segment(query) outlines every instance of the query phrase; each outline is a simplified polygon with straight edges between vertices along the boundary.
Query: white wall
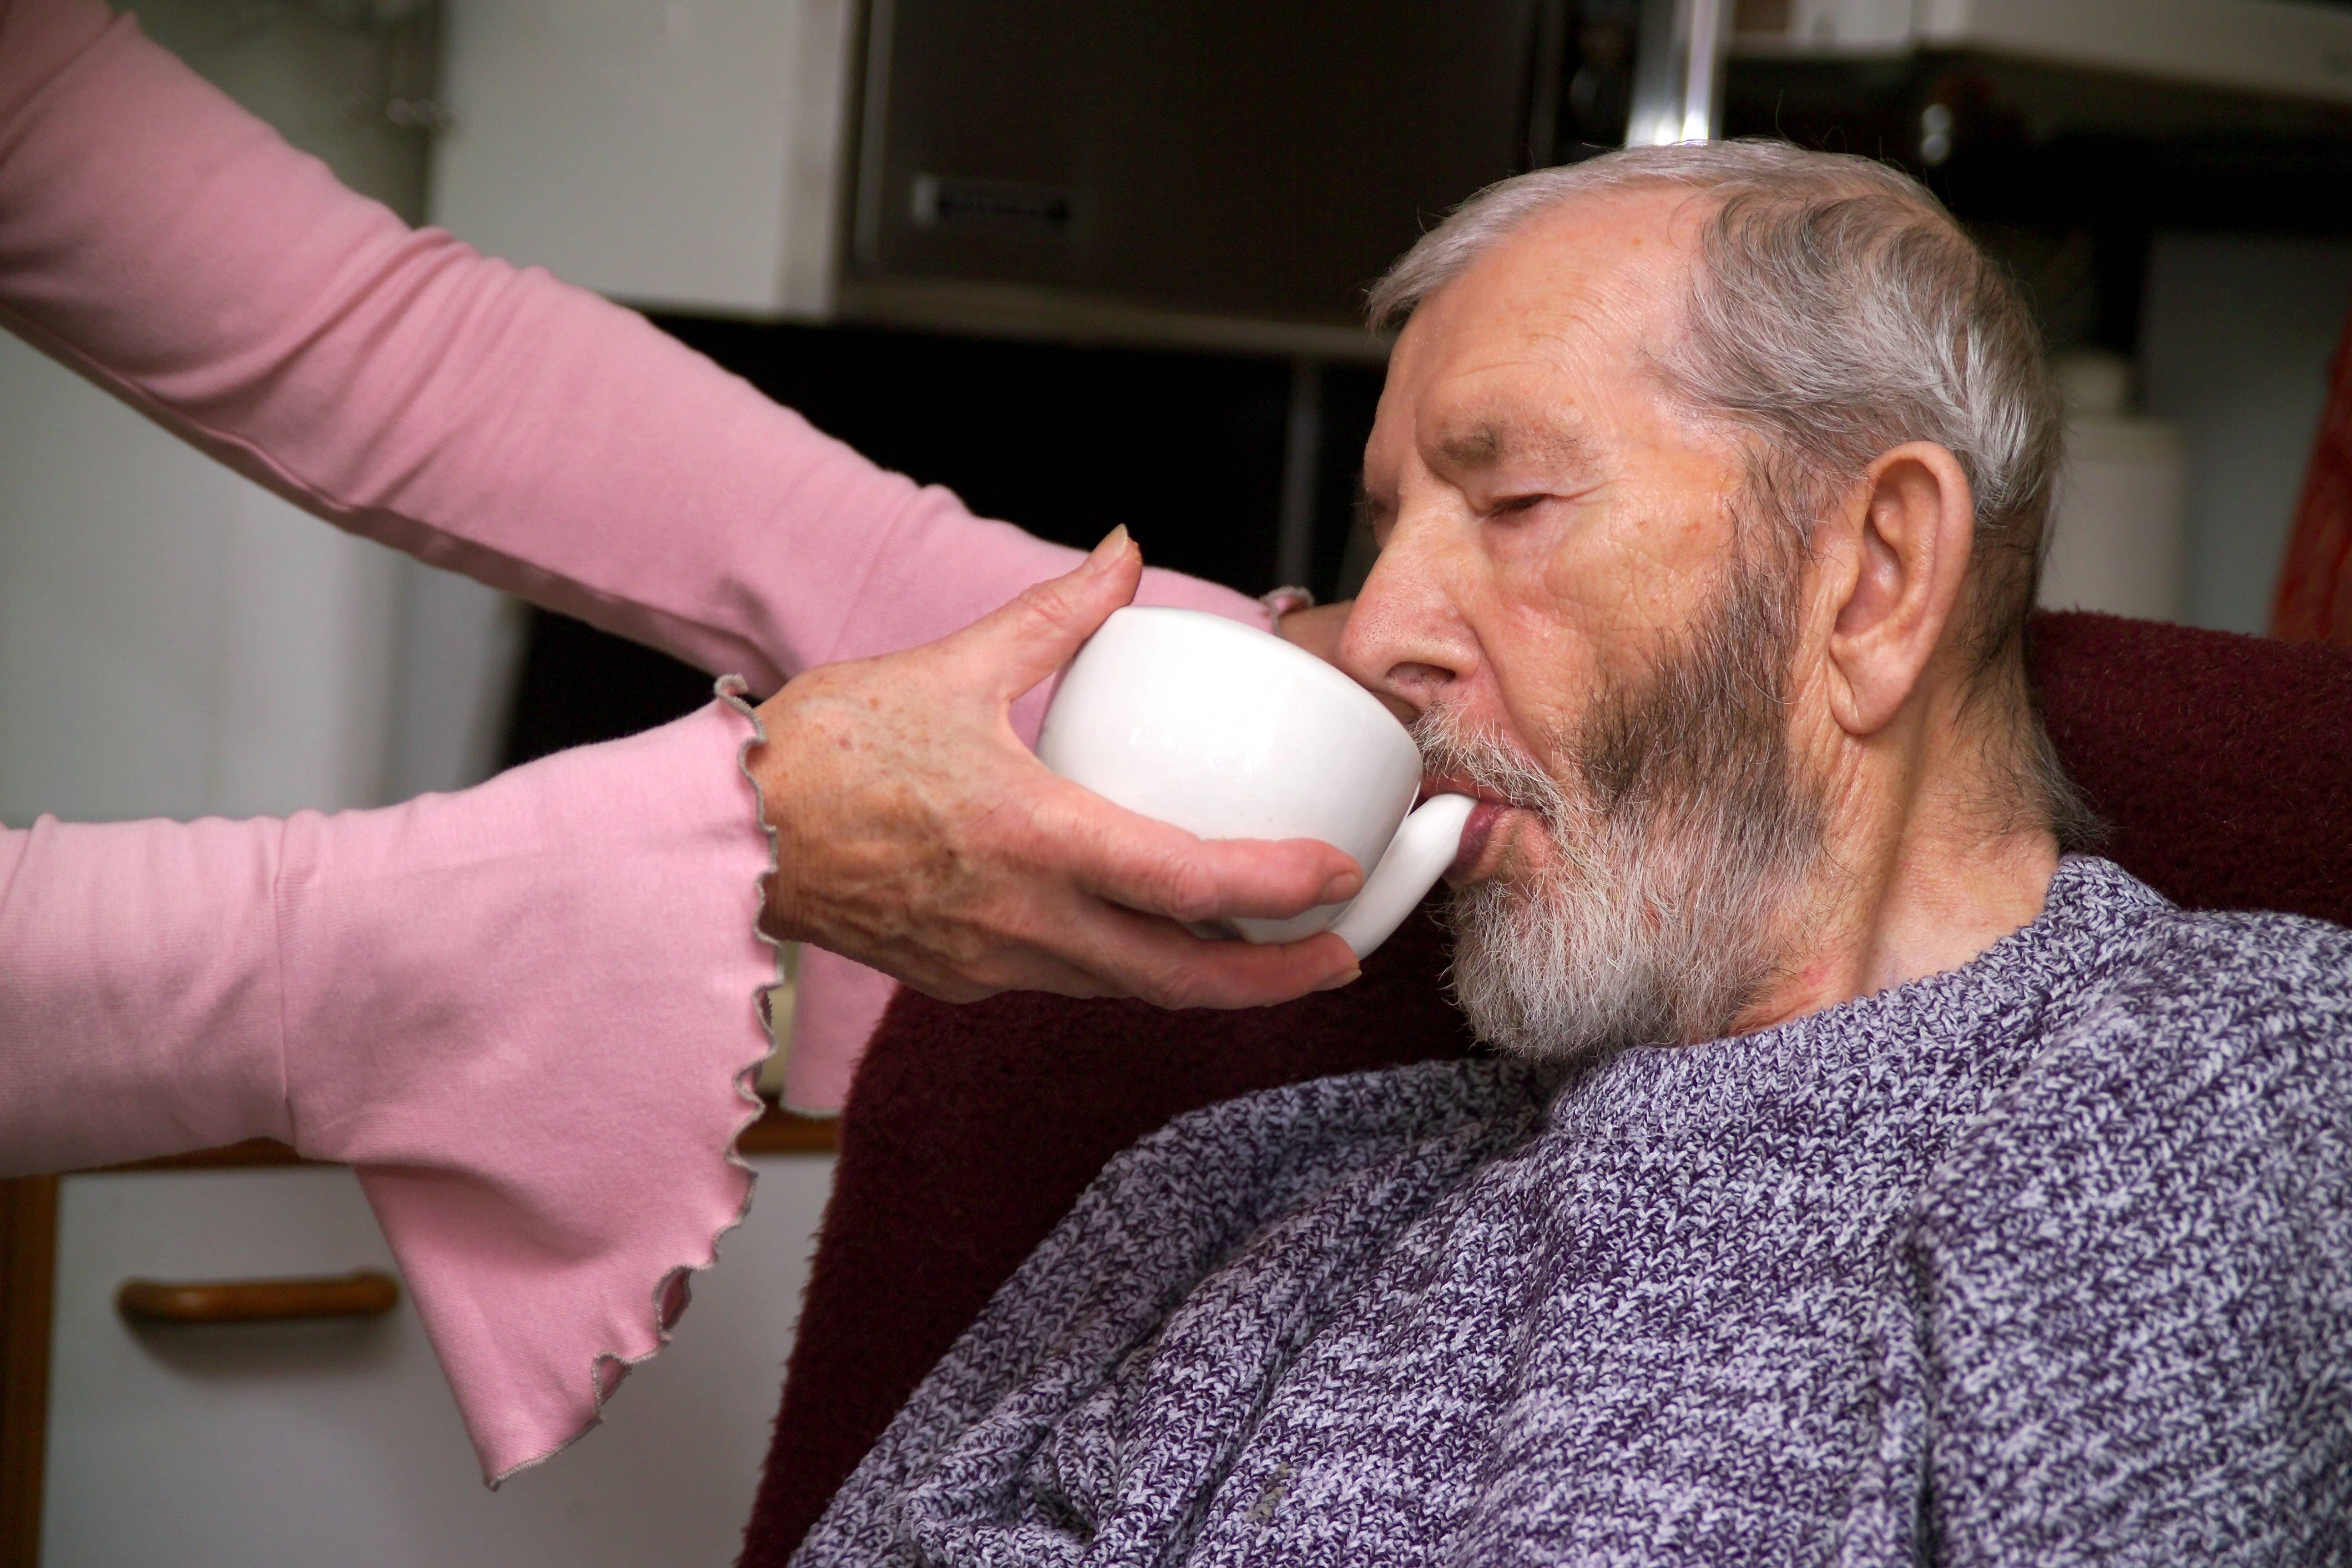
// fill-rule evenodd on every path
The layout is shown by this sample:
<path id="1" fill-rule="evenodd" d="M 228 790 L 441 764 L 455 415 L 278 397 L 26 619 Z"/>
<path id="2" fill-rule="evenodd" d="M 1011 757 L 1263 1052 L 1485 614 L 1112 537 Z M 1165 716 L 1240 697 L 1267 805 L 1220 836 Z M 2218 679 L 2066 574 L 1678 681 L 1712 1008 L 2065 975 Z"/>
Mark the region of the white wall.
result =
<path id="1" fill-rule="evenodd" d="M 477 782 L 493 770 L 519 647 L 519 621 L 501 595 L 335 530 L 229 472 L 15 339 L 0 335 L 0 822 L 21 826 L 44 811 L 77 820 L 261 815 L 369 805 Z"/>
<path id="2" fill-rule="evenodd" d="M 2178 234 L 2159 236 L 2153 246 L 2144 306 L 2140 364 L 2147 411 L 2179 425 L 2189 464 L 2188 621 L 2213 628 L 2258 633 L 2265 630 L 2286 540 L 2325 401 L 2326 367 L 2352 311 L 2352 241 Z"/>
<path id="3" fill-rule="evenodd" d="M 449 791 L 480 782 L 495 772 L 501 755 L 528 625 L 522 603 L 467 579 L 402 556 L 396 670 L 384 786 L 385 798 L 397 801 L 432 791 Z"/>
<path id="4" fill-rule="evenodd" d="M 340 534 L 215 464 L 14 339 L 0 339 L 0 819 L 19 826 L 42 811 L 82 819 L 256 814 L 374 804 L 382 797 L 389 755 L 399 571 L 391 552 Z"/>

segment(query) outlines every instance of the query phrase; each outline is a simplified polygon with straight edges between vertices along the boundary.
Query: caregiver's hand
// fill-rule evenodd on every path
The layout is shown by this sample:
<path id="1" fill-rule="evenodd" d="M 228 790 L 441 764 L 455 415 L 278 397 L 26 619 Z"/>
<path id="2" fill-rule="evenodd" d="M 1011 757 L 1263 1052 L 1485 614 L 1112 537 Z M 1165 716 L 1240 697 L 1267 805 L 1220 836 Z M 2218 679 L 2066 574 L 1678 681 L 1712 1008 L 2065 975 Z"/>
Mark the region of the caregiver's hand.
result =
<path id="1" fill-rule="evenodd" d="M 1353 979 L 1358 966 L 1345 942 L 1328 933 L 1281 947 L 1197 939 L 1177 922 L 1237 916 L 1281 918 L 1355 895 L 1361 869 L 1339 849 L 1314 841 L 1211 841 L 1126 811 L 1048 771 L 1016 737 L 1006 717 L 1011 702 L 1064 664 L 1110 613 L 1133 598 L 1142 558 L 1120 529 L 1070 574 L 1036 585 L 970 628 L 921 648 L 805 671 L 758 710 L 770 739 L 751 752 L 751 768 L 779 840 L 779 869 L 770 888 L 767 925 L 778 937 L 807 941 L 887 972 L 931 996 L 964 1001 L 1014 988 L 1086 996 L 1138 996 L 1164 1006 L 1244 1006 L 1279 1002 Z"/>

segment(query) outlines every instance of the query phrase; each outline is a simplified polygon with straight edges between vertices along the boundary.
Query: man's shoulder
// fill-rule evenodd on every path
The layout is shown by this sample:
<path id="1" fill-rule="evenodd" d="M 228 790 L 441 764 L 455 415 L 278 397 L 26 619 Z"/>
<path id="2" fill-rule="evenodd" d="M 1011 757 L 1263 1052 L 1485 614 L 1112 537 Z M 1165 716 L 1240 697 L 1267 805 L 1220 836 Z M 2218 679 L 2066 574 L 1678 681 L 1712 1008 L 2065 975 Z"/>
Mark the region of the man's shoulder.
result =
<path id="1" fill-rule="evenodd" d="M 2128 952 L 2085 996 L 2076 1032 L 2137 1055 L 2175 1056 L 2183 1051 L 2313 1052 L 2336 1060 L 2352 1059 L 2352 930 L 2305 917 L 2271 912 L 2196 911 L 2168 908 L 2147 921 Z"/>
<path id="2" fill-rule="evenodd" d="M 2165 908 L 2145 917 L 2022 1075 L 1949 1148 L 1918 1200 L 1908 1233 L 1936 1398 L 1935 1486 L 1949 1540 L 2014 1540 L 2021 1520 L 2070 1561 L 2133 1555 L 2159 1542 L 2179 1561 L 2215 1554 L 2192 1499 L 2229 1498 L 2248 1541 L 2303 1540 L 2314 1508 L 2341 1507 L 2347 1449 L 2339 1420 L 2352 1372 L 2339 1350 L 2352 1331 L 2352 931 L 2286 915 L 2191 913 Z"/>
<path id="3" fill-rule="evenodd" d="M 1931 1187 L 1950 1213 L 2018 1198 L 2080 1213 L 2098 1212 L 2127 1194 L 2174 1203 L 2233 1172 L 2259 1171 L 2274 1195 L 2303 1185 L 2313 1160 L 2334 1168 L 2352 1160 L 2343 1130 L 2352 1126 L 2352 929 L 2278 913 L 2189 911 L 2163 905 L 2139 921 L 2108 963 L 2074 994 L 2053 996 L 2053 1017 L 2034 1059 L 1956 1142 Z"/>

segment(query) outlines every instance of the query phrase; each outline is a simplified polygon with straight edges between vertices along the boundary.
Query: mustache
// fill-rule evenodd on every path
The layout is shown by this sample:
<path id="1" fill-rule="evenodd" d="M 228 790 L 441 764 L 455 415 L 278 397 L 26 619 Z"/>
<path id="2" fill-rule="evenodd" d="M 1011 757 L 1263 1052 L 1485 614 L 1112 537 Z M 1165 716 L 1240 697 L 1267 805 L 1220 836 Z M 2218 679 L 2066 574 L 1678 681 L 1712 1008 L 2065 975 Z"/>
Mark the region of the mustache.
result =
<path id="1" fill-rule="evenodd" d="M 1477 730 L 1456 710 L 1439 703 L 1423 710 L 1409 728 L 1429 773 L 1463 779 L 1534 815 L 1549 826 L 1560 824 L 1570 813 L 1567 795 L 1549 772 L 1520 745 L 1493 731 Z"/>

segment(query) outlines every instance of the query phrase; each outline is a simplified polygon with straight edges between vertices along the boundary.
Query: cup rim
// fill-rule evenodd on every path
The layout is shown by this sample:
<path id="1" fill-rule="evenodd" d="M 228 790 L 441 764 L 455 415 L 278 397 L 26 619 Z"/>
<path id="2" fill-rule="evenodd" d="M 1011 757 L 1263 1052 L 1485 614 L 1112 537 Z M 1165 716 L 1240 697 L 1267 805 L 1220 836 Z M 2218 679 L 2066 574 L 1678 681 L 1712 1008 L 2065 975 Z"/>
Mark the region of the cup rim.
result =
<path id="1" fill-rule="evenodd" d="M 1184 626 L 1212 637 L 1234 640 L 1290 660 L 1294 668 L 1313 672 L 1307 677 L 1369 710 L 1411 741 L 1411 731 L 1376 696 L 1343 670 L 1272 632 L 1212 612 L 1181 606 L 1129 605 L 1113 613 L 1105 625 L 1127 616 Z"/>

